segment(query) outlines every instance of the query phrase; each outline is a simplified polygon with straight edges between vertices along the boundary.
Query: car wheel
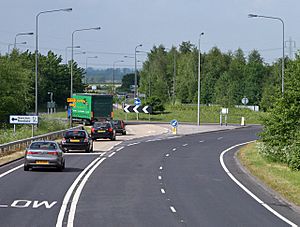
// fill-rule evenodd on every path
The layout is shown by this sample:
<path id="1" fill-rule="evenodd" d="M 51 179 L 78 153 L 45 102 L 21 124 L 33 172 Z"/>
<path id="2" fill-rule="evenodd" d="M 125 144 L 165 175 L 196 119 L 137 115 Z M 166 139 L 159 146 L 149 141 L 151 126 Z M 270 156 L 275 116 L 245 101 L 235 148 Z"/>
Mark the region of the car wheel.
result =
<path id="1" fill-rule="evenodd" d="M 24 171 L 29 171 L 29 166 L 24 164 Z"/>
<path id="2" fill-rule="evenodd" d="M 123 130 L 122 135 L 126 135 L 126 131 L 124 131 Z"/>

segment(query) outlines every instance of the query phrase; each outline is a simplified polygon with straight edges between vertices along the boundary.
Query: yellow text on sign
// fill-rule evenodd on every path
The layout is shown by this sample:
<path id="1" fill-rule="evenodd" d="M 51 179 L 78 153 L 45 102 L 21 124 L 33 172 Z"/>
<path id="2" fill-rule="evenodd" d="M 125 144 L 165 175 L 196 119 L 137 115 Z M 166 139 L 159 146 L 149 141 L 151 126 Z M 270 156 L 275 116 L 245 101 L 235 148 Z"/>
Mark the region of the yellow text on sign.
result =
<path id="1" fill-rule="evenodd" d="M 67 102 L 76 102 L 76 99 L 74 98 L 67 98 Z"/>

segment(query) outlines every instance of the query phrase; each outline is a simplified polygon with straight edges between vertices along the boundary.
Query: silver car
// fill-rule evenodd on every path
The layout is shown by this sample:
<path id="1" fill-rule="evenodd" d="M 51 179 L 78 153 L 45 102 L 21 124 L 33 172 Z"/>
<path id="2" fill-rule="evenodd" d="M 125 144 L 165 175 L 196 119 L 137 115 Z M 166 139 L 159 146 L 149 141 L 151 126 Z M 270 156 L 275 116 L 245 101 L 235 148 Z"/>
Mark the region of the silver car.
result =
<path id="1" fill-rule="evenodd" d="M 54 141 L 35 141 L 30 144 L 30 145 L 26 150 L 24 161 L 24 171 L 28 171 L 30 167 L 55 167 L 59 170 L 62 171 L 65 167 L 65 160 L 63 154 L 63 152 L 60 147 L 58 143 Z"/>

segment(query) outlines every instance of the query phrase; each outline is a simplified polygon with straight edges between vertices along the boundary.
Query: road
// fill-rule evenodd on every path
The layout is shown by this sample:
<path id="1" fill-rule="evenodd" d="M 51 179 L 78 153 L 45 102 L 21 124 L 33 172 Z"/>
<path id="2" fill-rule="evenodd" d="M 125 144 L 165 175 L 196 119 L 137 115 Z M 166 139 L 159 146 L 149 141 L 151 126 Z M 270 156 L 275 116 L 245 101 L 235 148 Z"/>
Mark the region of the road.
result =
<path id="1" fill-rule="evenodd" d="M 132 226 L 287 226 L 300 223 L 300 215 L 284 203 L 258 185 L 238 168 L 234 160 L 234 153 L 238 147 L 229 150 L 220 158 L 221 153 L 234 145 L 254 140 L 260 127 L 248 127 L 239 129 L 183 136 L 171 136 L 167 134 L 132 140 L 118 144 L 110 151 L 97 154 L 70 154 L 66 156 L 67 169 L 63 173 L 50 170 L 24 172 L 21 167 L 9 173 L 7 171 L 19 166 L 19 161 L 0 168 L 0 213 L 1 225 L 6 226 Z M 260 203 L 243 190 L 239 185 L 230 178 L 229 173 L 261 199 Z M 222 165 L 220 160 L 224 160 L 225 167 Z"/>

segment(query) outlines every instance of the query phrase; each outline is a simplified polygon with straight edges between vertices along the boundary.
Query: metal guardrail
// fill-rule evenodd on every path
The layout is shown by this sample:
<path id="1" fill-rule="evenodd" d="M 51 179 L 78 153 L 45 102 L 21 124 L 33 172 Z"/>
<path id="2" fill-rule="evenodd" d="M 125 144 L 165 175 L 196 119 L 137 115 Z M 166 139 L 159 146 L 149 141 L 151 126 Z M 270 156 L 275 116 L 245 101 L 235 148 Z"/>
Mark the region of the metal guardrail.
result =
<path id="1" fill-rule="evenodd" d="M 65 129 L 66 130 L 62 130 L 45 134 L 29 138 L 15 141 L 3 144 L 0 145 L 0 155 L 3 155 L 4 153 L 8 153 L 22 150 L 29 146 L 29 145 L 32 141 L 41 140 L 53 140 L 63 136 L 64 132 L 65 132 L 71 129 Z M 83 127 L 81 126 L 76 126 L 78 127 L 73 127 L 72 129 L 80 129 Z"/>

